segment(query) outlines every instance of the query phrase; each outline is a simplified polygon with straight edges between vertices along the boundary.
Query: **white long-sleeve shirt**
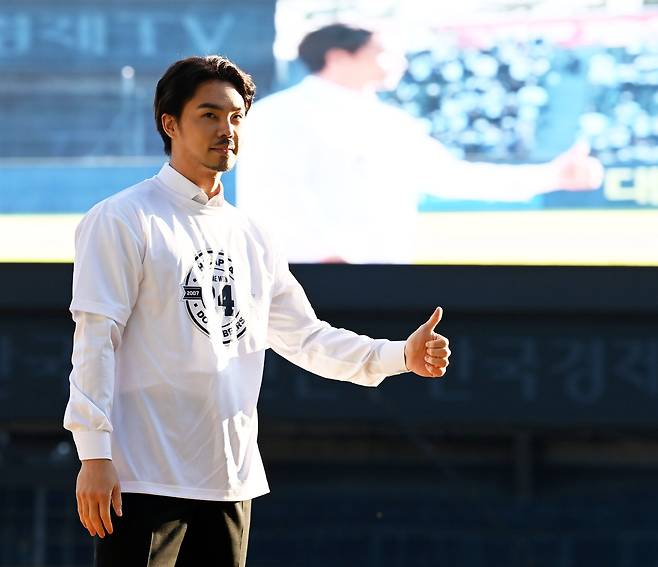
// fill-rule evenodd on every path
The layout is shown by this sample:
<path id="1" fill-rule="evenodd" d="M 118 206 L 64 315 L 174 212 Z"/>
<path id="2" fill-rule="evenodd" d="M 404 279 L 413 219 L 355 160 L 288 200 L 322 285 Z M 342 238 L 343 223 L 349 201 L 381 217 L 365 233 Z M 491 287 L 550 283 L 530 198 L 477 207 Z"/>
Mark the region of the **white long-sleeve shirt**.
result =
<path id="1" fill-rule="evenodd" d="M 199 188 L 166 164 L 156 176 L 101 202 L 87 214 L 77 229 L 72 312 L 76 324 L 69 401 L 63 422 L 72 431 L 80 459 L 113 458 L 123 492 L 139 492 L 208 500 L 248 500 L 269 491 L 257 444 L 257 401 L 261 383 L 265 349 L 270 347 L 294 363 L 324 377 L 375 387 L 388 375 L 404 372 L 404 342 L 364 337 L 318 320 L 302 289 L 289 270 L 286 260 L 257 226 L 220 196 L 208 200 Z"/>
<path id="2" fill-rule="evenodd" d="M 419 197 L 424 193 L 448 199 L 522 202 L 556 187 L 557 181 L 553 168 L 548 165 L 505 165 L 467 162 L 455 158 L 444 146 L 427 134 L 421 122 L 402 110 L 382 102 L 372 93 L 360 93 L 311 74 L 297 85 L 264 98 L 252 107 L 245 122 L 237 174 L 237 205 L 280 239 L 290 262 L 321 262 L 333 258 L 355 263 L 407 263 L 413 261 Z"/>

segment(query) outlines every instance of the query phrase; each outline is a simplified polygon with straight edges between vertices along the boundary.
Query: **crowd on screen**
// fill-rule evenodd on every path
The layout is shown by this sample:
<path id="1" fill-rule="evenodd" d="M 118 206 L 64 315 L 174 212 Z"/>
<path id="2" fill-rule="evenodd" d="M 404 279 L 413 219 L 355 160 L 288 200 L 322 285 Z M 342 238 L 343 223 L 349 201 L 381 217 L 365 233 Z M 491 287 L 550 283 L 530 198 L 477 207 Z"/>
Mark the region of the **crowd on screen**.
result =
<path id="1" fill-rule="evenodd" d="M 635 162 L 658 163 L 658 43 L 647 42 L 634 46 L 601 50 L 590 57 L 587 79 L 593 93 L 588 111 L 581 117 L 581 127 L 590 139 L 593 149 L 604 163 L 622 163 Z"/>
<path id="2" fill-rule="evenodd" d="M 532 161 L 541 159 L 538 154 L 547 135 L 557 135 L 560 129 L 541 130 L 560 116 L 565 106 L 581 103 L 585 111 L 574 125 L 580 135 L 592 144 L 592 152 L 606 164 L 636 162 L 658 162 L 658 44 L 646 43 L 624 48 L 586 47 L 567 49 L 538 38 L 529 42 L 501 41 L 486 49 L 460 48 L 456 45 L 445 45 L 409 54 L 409 67 L 398 88 L 382 96 L 424 121 L 428 131 L 460 158 L 490 161 Z"/>

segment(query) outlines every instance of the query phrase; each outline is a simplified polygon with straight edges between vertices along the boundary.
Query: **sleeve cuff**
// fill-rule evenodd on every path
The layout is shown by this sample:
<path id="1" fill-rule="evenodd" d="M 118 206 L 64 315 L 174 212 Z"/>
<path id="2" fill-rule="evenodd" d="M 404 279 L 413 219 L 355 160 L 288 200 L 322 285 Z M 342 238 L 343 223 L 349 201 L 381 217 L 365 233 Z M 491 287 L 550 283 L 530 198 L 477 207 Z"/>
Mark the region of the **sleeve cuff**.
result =
<path id="1" fill-rule="evenodd" d="M 74 431 L 73 436 L 78 454 L 80 460 L 99 459 L 111 459 L 111 436 L 109 432 L 105 431 Z"/>
<path id="2" fill-rule="evenodd" d="M 103 316 L 114 320 L 123 326 L 125 326 L 130 315 L 130 310 L 121 307 L 80 299 L 74 298 L 70 305 L 69 310 L 73 315 L 76 312 L 85 312 Z"/>
<path id="3" fill-rule="evenodd" d="M 404 348 L 407 341 L 389 341 L 384 344 L 380 352 L 381 357 L 380 361 L 383 372 L 389 376 L 404 373 L 409 371 L 405 363 Z"/>

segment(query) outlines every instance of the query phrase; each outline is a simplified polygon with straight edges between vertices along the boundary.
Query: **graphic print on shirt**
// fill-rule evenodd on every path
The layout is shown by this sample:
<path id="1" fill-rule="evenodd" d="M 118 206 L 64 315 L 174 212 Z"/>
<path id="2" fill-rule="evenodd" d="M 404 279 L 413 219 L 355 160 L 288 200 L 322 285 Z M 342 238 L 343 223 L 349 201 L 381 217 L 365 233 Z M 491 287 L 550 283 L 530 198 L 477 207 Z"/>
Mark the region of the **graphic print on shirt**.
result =
<path id="1" fill-rule="evenodd" d="M 182 285 L 183 293 L 181 300 L 185 303 L 186 310 L 195 326 L 210 338 L 221 337 L 223 345 L 227 345 L 243 336 L 246 331 L 246 322 L 236 305 L 235 298 L 235 290 L 234 271 L 231 259 L 224 251 L 214 251 L 209 249 L 197 252 L 194 259 L 194 264 L 186 276 Z"/>

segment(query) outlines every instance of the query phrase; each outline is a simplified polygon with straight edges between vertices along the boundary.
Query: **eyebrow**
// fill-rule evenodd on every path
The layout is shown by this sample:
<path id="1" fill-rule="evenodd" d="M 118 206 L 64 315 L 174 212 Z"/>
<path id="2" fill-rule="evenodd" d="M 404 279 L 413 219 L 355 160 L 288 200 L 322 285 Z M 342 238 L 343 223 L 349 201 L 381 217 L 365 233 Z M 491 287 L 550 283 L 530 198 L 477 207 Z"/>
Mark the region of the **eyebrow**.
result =
<path id="1" fill-rule="evenodd" d="M 220 110 L 222 111 L 228 109 L 224 106 L 213 103 L 205 102 L 198 105 L 196 109 L 202 109 L 207 108 L 209 109 Z M 239 111 L 245 111 L 244 107 L 240 106 L 236 107 L 237 106 L 230 106 L 230 110 Z"/>

